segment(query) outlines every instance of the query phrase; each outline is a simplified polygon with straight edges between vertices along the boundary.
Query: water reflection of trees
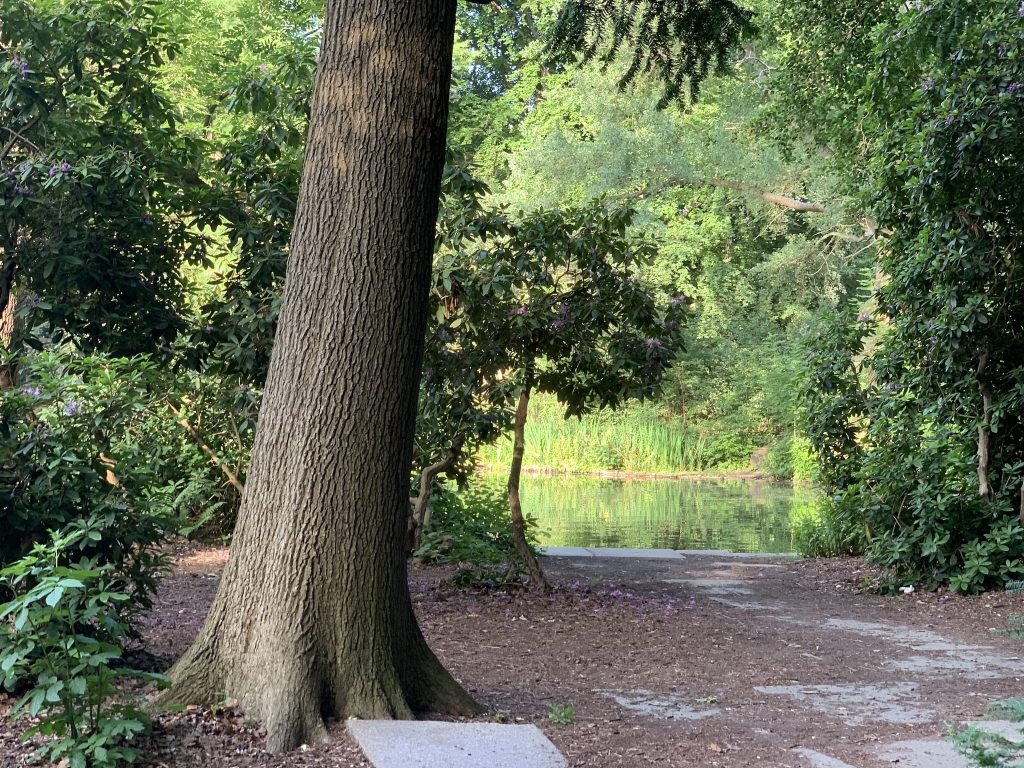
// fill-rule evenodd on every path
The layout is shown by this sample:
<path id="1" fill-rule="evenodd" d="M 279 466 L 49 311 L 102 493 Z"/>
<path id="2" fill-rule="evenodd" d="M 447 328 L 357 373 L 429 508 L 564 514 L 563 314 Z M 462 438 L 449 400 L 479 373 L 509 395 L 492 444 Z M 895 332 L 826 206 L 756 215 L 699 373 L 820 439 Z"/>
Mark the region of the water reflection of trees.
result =
<path id="1" fill-rule="evenodd" d="M 578 477 L 549 477 L 539 476 L 526 479 L 523 491 L 525 509 L 539 520 L 543 543 L 573 546 L 643 547 L 683 549 L 723 549 L 739 551 L 792 551 L 793 545 L 790 517 L 794 510 L 813 504 L 814 491 L 761 481 L 730 479 L 672 480 L 614 480 Z"/>

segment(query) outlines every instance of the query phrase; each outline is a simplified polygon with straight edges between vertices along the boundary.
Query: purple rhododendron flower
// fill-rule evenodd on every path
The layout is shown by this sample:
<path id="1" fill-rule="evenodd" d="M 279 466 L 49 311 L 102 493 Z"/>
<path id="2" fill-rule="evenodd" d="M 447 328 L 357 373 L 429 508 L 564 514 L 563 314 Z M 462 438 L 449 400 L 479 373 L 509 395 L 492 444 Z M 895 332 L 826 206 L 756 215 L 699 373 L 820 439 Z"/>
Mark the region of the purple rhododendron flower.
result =
<path id="1" fill-rule="evenodd" d="M 26 386 L 21 389 L 21 393 L 32 397 L 37 398 L 41 396 L 42 392 L 40 388 L 36 387 L 30 387 Z"/>
<path id="2" fill-rule="evenodd" d="M 77 402 L 73 400 L 69 400 L 65 405 L 62 413 L 66 416 L 73 416 L 78 414 L 80 410 L 80 406 Z"/>
<path id="3" fill-rule="evenodd" d="M 656 338 L 651 338 L 646 340 L 645 345 L 648 350 L 651 351 L 662 347 L 662 343 L 660 339 Z"/>
<path id="4" fill-rule="evenodd" d="M 1006 89 L 1007 93 L 1015 93 L 1023 89 L 1024 89 L 1024 83 L 1016 82 L 1012 82 L 1007 85 Z"/>
<path id="5" fill-rule="evenodd" d="M 510 312 L 510 316 L 518 316 L 522 317 L 527 315 L 527 310 L 525 306 L 521 306 L 515 309 Z"/>
<path id="6" fill-rule="evenodd" d="M 11 60 L 12 69 L 19 74 L 22 78 L 27 77 L 30 67 L 28 60 L 16 53 Z"/>

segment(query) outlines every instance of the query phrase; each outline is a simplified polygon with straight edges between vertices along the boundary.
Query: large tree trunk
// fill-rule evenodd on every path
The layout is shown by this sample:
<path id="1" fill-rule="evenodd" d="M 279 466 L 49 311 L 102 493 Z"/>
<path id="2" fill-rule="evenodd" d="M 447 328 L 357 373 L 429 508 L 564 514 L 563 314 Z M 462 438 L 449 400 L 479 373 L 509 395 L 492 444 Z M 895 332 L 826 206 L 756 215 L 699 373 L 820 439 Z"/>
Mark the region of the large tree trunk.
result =
<path id="1" fill-rule="evenodd" d="M 520 494 L 520 482 L 525 449 L 525 432 L 531 388 L 529 383 L 522 388 L 515 414 L 513 452 L 507 489 L 511 515 L 513 541 L 518 553 L 526 566 L 532 584 L 545 592 L 549 590 L 549 585 L 537 560 L 527 542 L 525 532 L 525 520 L 522 509 Z"/>
<path id="2" fill-rule="evenodd" d="M 225 694 L 266 725 L 270 751 L 283 751 L 325 736 L 325 718 L 410 718 L 415 710 L 470 714 L 478 708 L 430 652 L 416 623 L 406 582 L 405 536 L 409 504 L 409 474 L 435 224 L 443 163 L 456 0 L 330 0 L 327 6 L 321 60 L 314 89 L 306 156 L 281 312 L 251 463 L 230 557 L 211 611 L 197 640 L 172 669 L 168 701 L 209 701 Z"/>

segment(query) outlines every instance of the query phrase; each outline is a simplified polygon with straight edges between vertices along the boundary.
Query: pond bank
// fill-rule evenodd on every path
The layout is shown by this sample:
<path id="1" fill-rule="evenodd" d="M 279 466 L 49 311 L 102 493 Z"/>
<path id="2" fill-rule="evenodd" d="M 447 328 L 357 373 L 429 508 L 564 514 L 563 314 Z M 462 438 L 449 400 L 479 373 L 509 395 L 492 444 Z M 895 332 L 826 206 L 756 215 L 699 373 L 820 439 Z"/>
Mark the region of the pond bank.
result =
<path id="1" fill-rule="evenodd" d="M 617 470 L 574 470 L 534 465 L 523 467 L 523 475 L 550 477 L 586 477 L 617 480 L 730 480 L 755 480 L 790 485 L 804 485 L 804 483 L 790 480 L 774 478 L 762 472 L 754 470 L 711 472 L 707 471 L 695 472 L 644 472 Z M 508 466 L 496 464 L 478 463 L 477 468 L 482 475 L 497 475 L 508 471 Z"/>

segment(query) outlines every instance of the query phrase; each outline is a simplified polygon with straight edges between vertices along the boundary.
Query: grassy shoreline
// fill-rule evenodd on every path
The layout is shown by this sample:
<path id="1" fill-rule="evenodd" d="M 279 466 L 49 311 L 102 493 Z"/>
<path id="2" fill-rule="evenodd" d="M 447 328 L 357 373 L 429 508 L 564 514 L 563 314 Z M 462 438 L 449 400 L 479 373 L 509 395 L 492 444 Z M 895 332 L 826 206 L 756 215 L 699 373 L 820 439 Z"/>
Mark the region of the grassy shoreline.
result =
<path id="1" fill-rule="evenodd" d="M 735 480 L 761 481 L 786 485 L 803 484 L 789 479 L 773 477 L 759 470 L 726 470 L 672 471 L 644 471 L 605 469 L 575 469 L 537 465 L 523 466 L 523 474 L 538 476 L 588 477 L 601 479 L 628 480 Z M 496 474 L 509 471 L 508 465 L 497 463 L 478 461 L 477 467 L 480 474 Z"/>

